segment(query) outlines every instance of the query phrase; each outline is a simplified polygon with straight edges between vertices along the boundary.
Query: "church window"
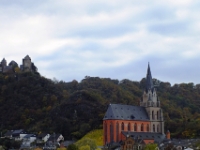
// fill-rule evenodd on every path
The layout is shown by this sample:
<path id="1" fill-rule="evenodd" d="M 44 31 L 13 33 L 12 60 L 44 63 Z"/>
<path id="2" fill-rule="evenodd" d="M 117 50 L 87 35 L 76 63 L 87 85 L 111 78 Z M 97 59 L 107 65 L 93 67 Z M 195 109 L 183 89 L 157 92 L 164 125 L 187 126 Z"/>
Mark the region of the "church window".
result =
<path id="1" fill-rule="evenodd" d="M 124 129 L 124 123 L 122 121 L 121 128 L 122 132 Z"/>
<path id="2" fill-rule="evenodd" d="M 134 127 L 134 131 L 137 131 L 137 124 L 135 122 Z"/>
<path id="3" fill-rule="evenodd" d="M 152 120 L 154 120 L 154 111 L 152 111 Z"/>
<path id="4" fill-rule="evenodd" d="M 149 132 L 149 124 L 147 124 L 147 132 Z"/>
<path id="5" fill-rule="evenodd" d="M 128 131 L 132 130 L 130 128 L 130 123 L 128 123 Z"/>
<path id="6" fill-rule="evenodd" d="M 143 122 L 141 126 L 141 131 L 144 131 L 144 127 Z"/>
<path id="7" fill-rule="evenodd" d="M 107 141 L 107 124 L 105 122 L 104 127 L 104 132 L 105 138 L 104 136 L 105 140 L 105 144 Z"/>
<path id="8" fill-rule="evenodd" d="M 157 120 L 159 120 L 159 111 L 157 111 Z"/>
<path id="9" fill-rule="evenodd" d="M 117 121 L 116 128 L 116 139 L 118 143 L 119 140 L 119 123 Z"/>
<path id="10" fill-rule="evenodd" d="M 153 123 L 153 132 L 155 132 L 155 125 Z"/>
<path id="11" fill-rule="evenodd" d="M 114 134 L 113 130 L 113 126 L 111 122 L 110 124 L 110 142 L 114 141 L 113 140 Z"/>

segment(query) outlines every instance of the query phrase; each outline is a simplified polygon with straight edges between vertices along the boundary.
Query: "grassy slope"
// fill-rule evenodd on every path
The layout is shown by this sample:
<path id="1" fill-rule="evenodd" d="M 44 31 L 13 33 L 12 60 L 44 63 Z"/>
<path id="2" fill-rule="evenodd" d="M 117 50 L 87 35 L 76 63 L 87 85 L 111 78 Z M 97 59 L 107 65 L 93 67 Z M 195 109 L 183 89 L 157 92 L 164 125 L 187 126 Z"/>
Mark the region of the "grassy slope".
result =
<path id="1" fill-rule="evenodd" d="M 83 137 L 82 136 L 82 140 L 84 138 L 89 138 L 95 140 L 97 146 L 102 146 L 103 144 L 103 129 L 97 129 L 92 131 L 91 131 L 88 133 Z"/>

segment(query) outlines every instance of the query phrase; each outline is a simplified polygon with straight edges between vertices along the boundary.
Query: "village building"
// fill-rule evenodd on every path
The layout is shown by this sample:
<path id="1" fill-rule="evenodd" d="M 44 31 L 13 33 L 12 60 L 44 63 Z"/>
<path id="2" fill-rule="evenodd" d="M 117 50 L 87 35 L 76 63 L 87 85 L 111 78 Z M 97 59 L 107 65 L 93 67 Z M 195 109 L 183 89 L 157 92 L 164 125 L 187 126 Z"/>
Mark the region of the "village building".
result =
<path id="1" fill-rule="evenodd" d="M 161 103 L 157 95 L 156 88 L 154 87 L 150 67 L 148 63 L 146 79 L 146 88 L 145 88 L 140 102 L 140 106 L 127 105 L 119 104 L 110 104 L 107 110 L 103 119 L 103 130 L 104 134 L 103 145 L 110 145 L 118 143 L 123 147 L 127 147 L 126 143 L 129 143 L 129 147 L 133 143 L 141 143 L 145 144 L 152 143 L 159 143 L 165 139 L 166 137 L 164 133 L 164 123 L 163 112 L 161 107 Z M 132 146 L 131 150 L 133 148 L 133 144 Z"/>

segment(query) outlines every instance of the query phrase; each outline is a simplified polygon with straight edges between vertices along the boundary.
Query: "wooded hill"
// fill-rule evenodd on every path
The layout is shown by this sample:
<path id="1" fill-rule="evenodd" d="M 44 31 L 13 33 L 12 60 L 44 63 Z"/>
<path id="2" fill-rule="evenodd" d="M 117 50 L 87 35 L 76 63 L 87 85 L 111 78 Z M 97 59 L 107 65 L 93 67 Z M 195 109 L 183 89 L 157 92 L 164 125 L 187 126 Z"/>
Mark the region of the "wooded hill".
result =
<path id="1" fill-rule="evenodd" d="M 8 75 L 0 74 L 0 129 L 3 133 L 7 130 L 14 129 L 25 129 L 30 132 L 36 133 L 40 132 L 57 133 L 62 133 L 66 139 L 78 139 L 85 135 L 89 131 L 102 128 L 102 120 L 107 108 L 110 103 L 115 103 L 139 105 L 139 103 L 145 87 L 145 77 L 140 81 L 132 81 L 125 79 L 121 81 L 115 80 L 109 78 L 87 77 L 80 82 L 75 81 L 69 82 L 51 80 L 41 76 L 39 73 L 33 73 L 27 72 Z M 156 79 L 152 79 L 157 86 L 157 92 L 163 109 L 165 122 L 165 131 L 169 130 L 174 137 L 185 138 L 192 138 L 200 135 L 200 111 L 199 107 L 200 103 L 200 84 L 195 85 L 192 83 L 188 83 L 176 84 L 172 86 L 167 82 L 163 82 Z"/>

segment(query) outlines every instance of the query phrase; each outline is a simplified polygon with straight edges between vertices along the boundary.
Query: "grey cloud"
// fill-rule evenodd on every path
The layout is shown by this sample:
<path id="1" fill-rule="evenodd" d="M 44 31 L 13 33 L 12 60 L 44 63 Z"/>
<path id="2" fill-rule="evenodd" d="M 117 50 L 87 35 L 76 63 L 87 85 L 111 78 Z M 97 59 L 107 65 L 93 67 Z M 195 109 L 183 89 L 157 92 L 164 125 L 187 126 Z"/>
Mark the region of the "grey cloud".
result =
<path id="1" fill-rule="evenodd" d="M 170 23 L 160 23 L 152 25 L 149 26 L 148 29 L 150 32 L 154 32 L 162 35 L 176 35 L 185 34 L 183 33 L 187 32 L 189 24 L 188 22 L 174 22 Z"/>

